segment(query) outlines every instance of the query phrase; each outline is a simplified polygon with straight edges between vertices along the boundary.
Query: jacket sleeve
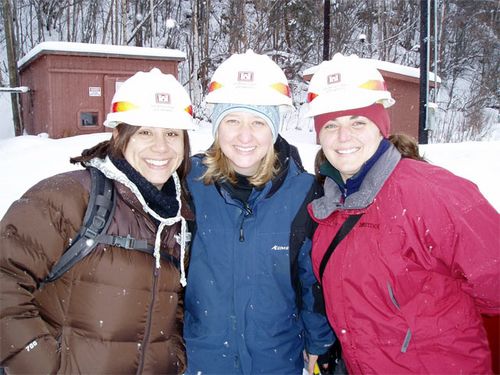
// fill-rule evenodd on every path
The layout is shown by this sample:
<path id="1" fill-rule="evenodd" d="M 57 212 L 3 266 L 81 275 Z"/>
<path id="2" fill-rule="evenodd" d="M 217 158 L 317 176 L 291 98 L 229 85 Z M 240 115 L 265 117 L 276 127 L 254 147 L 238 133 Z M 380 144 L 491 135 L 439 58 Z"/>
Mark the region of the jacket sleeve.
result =
<path id="1" fill-rule="evenodd" d="M 317 299 L 322 297 L 320 288 L 312 269 L 311 252 L 311 240 L 307 237 L 299 253 L 299 275 L 301 287 L 301 294 L 302 302 L 301 317 L 305 328 L 306 344 L 306 351 L 310 354 L 319 355 L 325 353 L 328 349 L 335 341 L 335 337 L 324 312 L 319 311 L 315 308 L 318 303 Z"/>
<path id="2" fill-rule="evenodd" d="M 81 223 L 81 216 L 69 218 L 64 215 L 65 209 L 61 191 L 67 191 L 63 188 L 72 179 L 64 178 L 52 178 L 43 181 L 33 187 L 9 208 L 0 223 L 0 325 L 1 337 L 0 366 L 5 367 L 8 373 L 55 373 L 59 366 L 59 350 L 57 340 L 50 332 L 46 323 L 41 316 L 34 296 L 40 283 L 48 274 L 52 266 L 67 246 L 69 238 L 75 233 L 74 221 Z M 82 198 L 80 203 L 84 208 L 87 202 Z"/>
<path id="3" fill-rule="evenodd" d="M 453 250 L 454 258 L 450 259 L 454 276 L 466 279 L 462 287 L 464 291 L 473 297 L 480 312 L 486 314 L 500 314 L 500 216 L 484 197 L 480 196 L 480 192 L 474 192 L 471 197 L 477 196 L 471 207 L 461 206 L 459 212 L 453 213 L 453 237 L 448 239 Z"/>
<path id="4" fill-rule="evenodd" d="M 434 204 L 433 214 L 426 217 L 424 232 L 420 234 L 424 245 L 431 253 L 451 270 L 451 275 L 461 281 L 462 289 L 473 298 L 477 307 L 481 313 L 490 314 L 500 314 L 500 249 L 499 245 L 500 223 L 500 216 L 487 200 L 482 195 L 474 184 L 460 177 L 443 191 L 442 198 L 438 200 L 439 204 Z"/>
<path id="5" fill-rule="evenodd" d="M 322 189 L 321 185 L 315 182 L 308 193 L 292 225 L 292 232 L 291 249 L 300 246 L 298 253 L 296 265 L 298 282 L 298 305 L 300 308 L 300 315 L 305 328 L 306 344 L 306 350 L 309 354 L 313 354 L 317 355 L 325 353 L 335 340 L 335 336 L 327 320 L 324 310 L 324 305 L 322 291 L 320 286 L 313 273 L 311 255 L 312 244 L 311 240 L 315 224 L 307 212 L 307 204 L 322 195 Z M 292 275 L 295 274 L 293 262 L 292 264 Z M 297 239 L 302 240 L 302 243 L 297 243 Z M 301 232 L 303 236 L 299 235 Z"/>

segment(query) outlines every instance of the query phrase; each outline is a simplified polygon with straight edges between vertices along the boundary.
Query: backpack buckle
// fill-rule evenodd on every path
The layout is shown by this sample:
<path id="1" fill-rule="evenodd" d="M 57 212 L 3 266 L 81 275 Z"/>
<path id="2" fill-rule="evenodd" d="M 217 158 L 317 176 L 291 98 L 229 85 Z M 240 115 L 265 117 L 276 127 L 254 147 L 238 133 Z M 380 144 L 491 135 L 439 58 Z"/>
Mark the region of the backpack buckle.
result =
<path id="1" fill-rule="evenodd" d="M 118 236 L 114 236 L 112 245 L 115 246 L 127 249 L 133 249 L 134 247 L 134 243 L 135 239 L 128 234 L 127 237 Z"/>

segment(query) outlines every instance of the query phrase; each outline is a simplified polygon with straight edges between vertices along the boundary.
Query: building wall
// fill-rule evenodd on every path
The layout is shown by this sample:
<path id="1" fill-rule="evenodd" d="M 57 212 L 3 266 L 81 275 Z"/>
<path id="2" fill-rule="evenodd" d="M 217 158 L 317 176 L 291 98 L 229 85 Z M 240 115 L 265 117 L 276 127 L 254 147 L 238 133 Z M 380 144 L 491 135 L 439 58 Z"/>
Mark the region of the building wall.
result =
<path id="1" fill-rule="evenodd" d="M 50 137 L 56 138 L 107 131 L 102 124 L 109 109 L 116 87 L 116 83 L 124 81 L 138 71 L 148 71 L 155 67 L 159 68 L 163 73 L 170 73 L 177 77 L 178 65 L 177 61 L 167 60 L 156 60 L 149 58 L 101 57 L 55 54 L 45 54 L 36 59 L 20 72 L 21 83 L 31 88 L 30 93 L 22 95 L 22 115 L 26 130 L 28 134 L 48 133 Z"/>
<path id="2" fill-rule="evenodd" d="M 391 133 L 404 133 L 413 137 L 418 140 L 419 105 L 419 85 L 414 83 L 397 79 L 386 77 L 384 77 L 388 88 L 396 102 L 393 106 L 388 109 L 391 120 Z"/>
<path id="3" fill-rule="evenodd" d="M 21 101 L 21 105 L 22 117 L 25 129 L 28 134 L 51 133 L 51 126 L 52 122 L 50 121 L 51 115 L 52 101 L 50 95 L 49 74 L 39 74 L 38 72 L 48 71 L 48 63 L 45 57 L 38 59 L 20 74 L 21 85 L 29 87 L 31 91 L 20 95 Z"/>

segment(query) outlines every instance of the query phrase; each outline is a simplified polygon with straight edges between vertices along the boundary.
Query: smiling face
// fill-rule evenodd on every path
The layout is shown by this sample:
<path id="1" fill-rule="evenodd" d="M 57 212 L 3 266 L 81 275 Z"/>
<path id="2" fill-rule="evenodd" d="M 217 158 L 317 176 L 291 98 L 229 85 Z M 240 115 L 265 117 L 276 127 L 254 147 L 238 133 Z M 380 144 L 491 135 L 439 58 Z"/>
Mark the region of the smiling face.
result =
<path id="1" fill-rule="evenodd" d="M 184 135 L 182 130 L 178 129 L 169 129 L 149 127 L 141 127 L 132 135 L 125 148 L 123 154 L 125 158 L 134 169 L 155 186 L 160 189 L 182 162 L 184 153 Z"/>
<path id="2" fill-rule="evenodd" d="M 344 181 L 356 174 L 365 162 L 373 156 L 383 138 L 378 127 L 372 121 L 365 117 L 361 116 L 343 116 L 327 122 L 321 129 L 319 136 L 319 141 L 325 155 L 328 160 L 340 173 Z"/>
<path id="3" fill-rule="evenodd" d="M 264 119 L 256 115 L 243 111 L 239 111 L 230 113 L 224 117 L 219 126 L 217 132 L 218 140 L 221 150 L 228 159 L 231 166 L 239 174 L 247 176 L 253 176 L 257 171 L 262 161 L 273 146 L 273 138 L 271 130 Z"/>

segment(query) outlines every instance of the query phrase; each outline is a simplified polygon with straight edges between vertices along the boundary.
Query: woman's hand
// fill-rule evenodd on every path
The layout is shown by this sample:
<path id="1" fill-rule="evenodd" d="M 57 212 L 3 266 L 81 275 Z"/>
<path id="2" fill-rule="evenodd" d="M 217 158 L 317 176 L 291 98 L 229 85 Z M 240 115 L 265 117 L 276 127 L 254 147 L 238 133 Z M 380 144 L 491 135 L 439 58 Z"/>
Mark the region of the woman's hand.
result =
<path id="1" fill-rule="evenodd" d="M 310 375 L 314 375 L 315 374 L 314 369 L 318 359 L 318 355 L 314 355 L 306 353 L 306 351 L 304 351 L 304 358 L 307 365 L 308 374 Z M 318 373 L 319 372 L 315 373 L 318 374 Z"/>

